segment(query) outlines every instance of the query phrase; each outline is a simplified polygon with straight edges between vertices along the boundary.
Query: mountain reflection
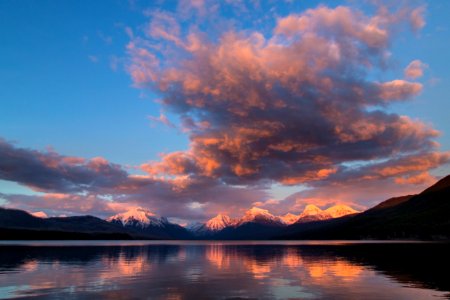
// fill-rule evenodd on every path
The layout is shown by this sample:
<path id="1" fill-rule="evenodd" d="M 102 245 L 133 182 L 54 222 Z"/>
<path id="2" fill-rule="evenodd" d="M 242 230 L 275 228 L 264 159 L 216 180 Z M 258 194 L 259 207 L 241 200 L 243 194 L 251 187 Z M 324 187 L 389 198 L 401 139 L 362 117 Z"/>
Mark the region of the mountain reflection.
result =
<path id="1" fill-rule="evenodd" d="M 235 243 L 223 243 L 185 244 L 177 245 L 109 246 L 34 247 L 22 246 L 0 246 L 0 298 L 35 296 L 53 298 L 89 298 L 95 296 L 111 298 L 192 299 L 231 298 L 286 299 L 332 298 L 425 299 L 435 296 L 445 297 L 450 290 L 450 284 L 446 275 L 449 265 L 448 255 L 450 248 L 448 244 L 387 244 L 297 245 L 290 243 L 276 245 Z"/>

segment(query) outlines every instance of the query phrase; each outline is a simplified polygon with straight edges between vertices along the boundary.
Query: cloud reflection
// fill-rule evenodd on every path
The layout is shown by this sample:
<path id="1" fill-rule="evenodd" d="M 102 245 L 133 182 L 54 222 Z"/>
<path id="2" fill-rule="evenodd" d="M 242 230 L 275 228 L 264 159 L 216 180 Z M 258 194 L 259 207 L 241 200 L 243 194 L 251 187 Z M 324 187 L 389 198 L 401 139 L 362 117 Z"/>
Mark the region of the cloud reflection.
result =
<path id="1" fill-rule="evenodd" d="M 437 290 L 450 292 L 450 285 L 444 279 L 437 276 L 440 272 L 435 268 L 445 268 L 442 258 L 449 249 L 446 245 L 295 245 L 259 245 L 203 243 L 204 244 L 93 247 L 0 247 L 0 298 L 29 296 L 60 297 L 116 297 L 164 299 L 189 299 L 246 297 L 264 299 L 305 298 L 329 298 L 339 299 L 349 295 L 360 297 L 375 295 L 382 299 L 395 294 L 399 300 L 419 296 L 424 298 L 444 294 Z M 413 257 L 424 257 L 424 253 L 434 253 L 412 268 L 410 262 Z"/>

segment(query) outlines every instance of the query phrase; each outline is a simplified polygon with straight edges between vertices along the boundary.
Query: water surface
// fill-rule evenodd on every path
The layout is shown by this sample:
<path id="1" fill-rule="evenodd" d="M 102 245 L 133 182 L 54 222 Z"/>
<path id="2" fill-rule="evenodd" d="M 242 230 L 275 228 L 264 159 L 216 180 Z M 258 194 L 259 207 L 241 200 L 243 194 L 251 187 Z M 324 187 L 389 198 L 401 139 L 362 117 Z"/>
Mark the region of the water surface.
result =
<path id="1" fill-rule="evenodd" d="M 435 299 L 450 297 L 449 261 L 450 245 L 439 243 L 390 243 L 368 242 L 361 243 L 338 241 L 328 242 L 252 242 L 134 241 L 67 241 L 0 242 L 0 298 L 24 298 L 29 297 L 57 299 L 99 298 L 128 299 Z"/>

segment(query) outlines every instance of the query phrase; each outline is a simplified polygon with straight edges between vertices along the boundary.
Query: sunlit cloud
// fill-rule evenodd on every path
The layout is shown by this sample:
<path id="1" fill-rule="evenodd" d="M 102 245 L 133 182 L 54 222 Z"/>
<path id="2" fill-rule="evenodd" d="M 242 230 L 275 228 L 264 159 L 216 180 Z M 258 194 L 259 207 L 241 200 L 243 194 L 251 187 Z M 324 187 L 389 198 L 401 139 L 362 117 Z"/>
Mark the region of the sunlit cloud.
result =
<path id="1" fill-rule="evenodd" d="M 392 104 L 410 100 L 422 93 L 424 86 L 418 80 L 428 66 L 418 59 L 411 62 L 396 79 L 391 48 L 402 29 L 418 33 L 425 24 L 425 7 L 391 6 L 378 5 L 372 14 L 351 6 L 330 7 L 323 5 L 298 12 L 280 14 L 270 13 L 264 30 L 235 26 L 225 21 L 221 13 L 225 6 L 238 14 L 259 8 L 257 4 L 227 3 L 214 4 L 208 1 L 182 2 L 172 11 L 155 9 L 142 12 L 148 21 L 137 28 L 124 27 L 129 41 L 126 47 L 127 59 L 110 58 L 111 68 L 115 70 L 124 63 L 135 87 L 158 96 L 161 114 L 148 119 L 182 131 L 189 137 L 189 148 L 162 154 L 160 159 L 143 162 L 132 170 L 101 157 L 87 158 L 62 155 L 53 150 L 41 151 L 19 147 L 0 139 L 0 179 L 16 182 L 34 191 L 35 195 L 0 195 L 8 205 L 34 212 L 43 210 L 47 212 L 111 214 L 130 207 L 141 206 L 166 216 L 186 220 L 201 220 L 220 212 L 238 215 L 251 206 L 263 207 L 281 213 L 301 211 L 307 201 L 323 206 L 344 203 L 362 209 L 390 194 L 416 192 L 436 179 L 430 172 L 450 162 L 450 153 L 440 151 L 436 140 L 440 133 L 429 124 L 391 111 Z M 269 190 L 273 186 L 300 186 L 299 191 L 283 199 L 275 199 Z M 114 41 L 99 30 L 98 37 L 109 45 Z M 168 119 L 167 114 L 180 117 L 176 122 Z"/>
<path id="2" fill-rule="evenodd" d="M 424 73 L 424 70 L 429 66 L 419 60 L 414 60 L 410 63 L 409 63 L 407 67 L 405 68 L 404 73 L 405 76 L 412 79 L 416 79 L 422 77 Z"/>

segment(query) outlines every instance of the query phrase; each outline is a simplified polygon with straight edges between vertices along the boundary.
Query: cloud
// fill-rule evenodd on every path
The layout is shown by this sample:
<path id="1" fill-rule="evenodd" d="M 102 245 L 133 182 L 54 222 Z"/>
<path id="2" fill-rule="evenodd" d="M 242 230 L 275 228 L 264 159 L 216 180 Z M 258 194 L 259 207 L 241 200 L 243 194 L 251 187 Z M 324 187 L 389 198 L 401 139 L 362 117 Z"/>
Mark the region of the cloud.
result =
<path id="1" fill-rule="evenodd" d="M 53 215 L 78 213 L 83 214 L 87 213 L 105 217 L 131 207 L 140 206 L 147 207 L 158 213 L 168 217 L 187 218 L 201 220 L 219 210 L 231 213 L 249 205 L 258 199 L 267 198 L 267 192 L 257 187 L 245 189 L 226 185 L 218 180 L 199 176 L 177 176 L 165 177 L 129 174 L 126 169 L 103 158 L 97 157 L 90 159 L 61 155 L 52 150 L 45 152 L 23 148 L 18 148 L 4 140 L 0 139 L 0 179 L 15 182 L 28 187 L 38 193 L 33 195 L 0 194 L 0 198 L 6 200 L 8 206 L 33 211 L 42 210 Z"/>
<path id="2" fill-rule="evenodd" d="M 188 150 L 166 154 L 161 161 L 146 164 L 143 169 L 153 175 L 172 176 L 201 176 L 221 180 L 228 184 L 254 185 L 263 182 L 276 182 L 286 184 L 308 184 L 333 178 L 346 177 L 348 170 L 342 166 L 353 161 L 381 161 L 396 157 L 411 158 L 410 153 L 430 154 L 436 152 L 435 138 L 439 133 L 429 126 L 407 117 L 387 112 L 384 108 L 397 101 L 407 101 L 422 91 L 422 84 L 400 79 L 377 82 L 369 75 L 376 70 L 383 71 L 387 65 L 386 57 L 397 26 L 411 18 L 417 19 L 421 14 L 415 9 L 401 9 L 397 14 L 381 10 L 372 17 L 349 7 L 340 6 L 335 8 L 320 6 L 298 14 L 292 14 L 278 19 L 271 36 L 266 36 L 256 31 L 226 31 L 215 41 L 197 33 L 191 33 L 184 40 L 174 25 L 173 35 L 153 34 L 148 40 L 136 39 L 130 42 L 129 51 L 131 58 L 130 73 L 137 85 L 155 90 L 161 94 L 165 108 L 179 114 L 186 127 L 191 142 Z M 170 51 L 155 52 L 145 45 L 159 43 L 165 48 L 172 44 Z M 170 66 L 161 65 L 159 61 L 168 61 L 170 52 Z M 197 47 L 187 47 L 193 39 Z"/>
<path id="3" fill-rule="evenodd" d="M 119 182 L 124 181 L 127 177 L 127 172 L 119 165 L 110 163 L 102 157 L 96 157 L 88 160 L 80 157 L 63 156 L 53 151 L 41 152 L 34 150 L 21 148 L 17 148 L 4 140 L 0 139 L 0 179 L 12 181 L 25 185 L 36 191 L 59 192 L 82 192 L 87 190 L 99 192 L 104 189 L 108 189 L 113 187 Z"/>
<path id="4" fill-rule="evenodd" d="M 174 124 L 169 120 L 165 114 L 161 113 L 160 114 L 158 117 L 154 116 L 149 116 L 149 119 L 153 122 L 161 123 L 162 124 L 168 127 L 172 128 L 176 128 L 175 124 Z"/>
<path id="5" fill-rule="evenodd" d="M 333 9 L 325 6 L 320 6 L 317 8 L 308 10 L 300 14 L 293 14 L 283 18 L 279 19 L 275 31 L 276 34 L 282 34 L 288 37 L 303 36 L 309 33 L 315 36 L 319 35 L 327 37 L 332 37 L 340 42 L 345 42 L 346 39 L 352 39 L 356 42 L 362 43 L 366 47 L 378 49 L 386 46 L 389 38 L 388 26 L 390 21 L 386 16 L 380 15 L 376 15 L 372 17 L 368 17 L 361 13 L 349 7 L 339 6 Z M 336 50 L 342 50 L 337 47 Z"/>
<path id="6" fill-rule="evenodd" d="M 426 7 L 423 6 L 413 9 L 410 15 L 410 24 L 414 31 L 417 31 L 424 27 L 426 23 L 424 18 L 425 8 Z"/>
<path id="7" fill-rule="evenodd" d="M 414 60 L 405 68 L 404 73 L 405 77 L 413 79 L 416 79 L 422 77 L 425 69 L 429 66 L 419 60 Z"/>
<path id="8" fill-rule="evenodd" d="M 24 195 L 16 194 L 0 195 L 4 199 L 8 200 L 8 207 L 22 209 L 29 211 L 41 210 L 40 212 L 31 214 L 40 217 L 44 217 L 44 214 L 52 216 L 57 216 L 63 213 L 67 215 L 93 214 L 97 216 L 101 216 L 106 217 L 119 212 L 122 212 L 133 206 L 133 203 L 108 201 L 97 196 L 93 195 L 60 194 L 54 193 L 46 193 L 48 194 L 36 195 Z"/>
<path id="9" fill-rule="evenodd" d="M 425 25 L 423 8 L 403 8 L 391 11 L 381 5 L 373 16 L 351 7 L 339 6 L 334 8 L 323 6 L 276 18 L 270 31 L 238 30 L 239 26 L 223 26 L 224 32 L 201 32 L 219 26 L 185 25 L 190 17 L 202 15 L 211 23 L 210 13 L 219 9 L 201 1 L 176 7 L 181 15 L 159 10 L 144 13 L 150 18 L 141 31 L 130 31 L 127 49 L 129 57 L 127 68 L 135 86 L 158 94 L 162 100 L 162 111 L 179 115 L 182 129 L 190 138 L 189 149 L 163 154 L 160 160 L 141 163 L 139 175 L 130 174 L 128 169 L 100 157 L 88 159 L 16 147 L 0 139 L 0 179 L 16 182 L 37 191 L 37 195 L 1 195 L 10 206 L 22 207 L 30 211 L 42 210 L 46 212 L 108 214 L 134 206 L 146 207 L 162 215 L 181 219 L 202 220 L 218 212 L 241 215 L 242 211 L 253 205 L 269 208 L 276 213 L 299 212 L 308 200 L 323 206 L 345 202 L 357 208 L 366 207 L 393 195 L 418 191 L 435 178 L 428 172 L 450 162 L 450 153 L 440 152 L 436 139 L 440 133 L 429 125 L 391 111 L 390 104 L 412 99 L 422 91 L 422 84 L 406 80 L 418 78 L 424 67 L 423 62 L 404 71 L 407 79 L 383 77 L 392 65 L 390 47 L 403 24 L 416 31 Z M 271 184 L 302 185 L 303 190 L 284 199 L 273 199 L 270 194 Z M 165 114 L 152 118 L 171 127 Z"/>

